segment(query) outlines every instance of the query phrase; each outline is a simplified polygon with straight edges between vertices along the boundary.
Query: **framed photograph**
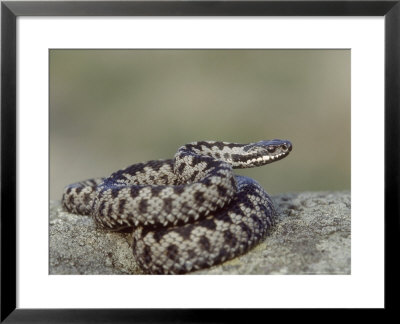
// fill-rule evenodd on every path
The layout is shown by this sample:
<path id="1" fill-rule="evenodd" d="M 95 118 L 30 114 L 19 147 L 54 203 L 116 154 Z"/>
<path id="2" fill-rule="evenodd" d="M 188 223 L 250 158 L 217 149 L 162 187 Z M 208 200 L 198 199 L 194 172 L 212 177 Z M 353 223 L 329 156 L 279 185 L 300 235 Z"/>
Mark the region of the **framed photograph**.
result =
<path id="1" fill-rule="evenodd" d="M 1 5 L 2 42 L 1 179 L 1 322 L 141 322 L 146 321 L 223 322 L 236 317 L 234 309 L 343 308 L 392 309 L 390 294 L 395 279 L 390 250 L 398 245 L 399 149 L 399 109 L 400 5 L 398 1 L 88 1 L 4 1 Z"/>

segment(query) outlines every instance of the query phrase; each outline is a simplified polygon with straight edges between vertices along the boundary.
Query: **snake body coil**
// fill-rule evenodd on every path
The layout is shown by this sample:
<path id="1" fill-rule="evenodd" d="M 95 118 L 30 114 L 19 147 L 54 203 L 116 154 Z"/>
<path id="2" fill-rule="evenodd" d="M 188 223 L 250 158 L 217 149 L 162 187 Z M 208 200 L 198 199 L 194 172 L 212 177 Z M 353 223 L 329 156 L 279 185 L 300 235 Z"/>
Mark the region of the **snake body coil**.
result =
<path id="1" fill-rule="evenodd" d="M 181 147 L 175 155 L 174 159 L 150 161 L 136 164 L 114 173 L 109 177 L 88 180 L 70 185 L 65 188 L 62 200 L 63 207 L 69 212 L 85 215 L 92 215 L 99 226 L 111 230 L 133 229 L 133 252 L 141 268 L 147 273 L 183 273 L 211 266 L 232 258 L 246 251 L 264 237 L 268 228 L 273 225 L 275 210 L 271 199 L 261 186 L 253 179 L 233 175 L 232 168 L 245 168 L 263 165 L 279 160 L 288 155 L 293 146 L 288 140 L 269 140 L 246 144 L 206 141 L 191 143 Z"/>

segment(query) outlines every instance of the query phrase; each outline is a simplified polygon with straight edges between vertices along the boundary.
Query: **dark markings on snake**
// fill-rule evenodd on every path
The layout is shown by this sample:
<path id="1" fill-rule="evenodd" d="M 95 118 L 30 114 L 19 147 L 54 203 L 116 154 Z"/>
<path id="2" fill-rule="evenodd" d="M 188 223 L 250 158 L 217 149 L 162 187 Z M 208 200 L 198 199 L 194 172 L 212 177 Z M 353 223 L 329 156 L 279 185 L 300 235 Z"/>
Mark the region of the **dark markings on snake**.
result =
<path id="1" fill-rule="evenodd" d="M 178 167 L 177 171 L 179 174 L 183 173 L 183 172 L 185 168 L 185 164 L 183 163 Z"/>
<path id="2" fill-rule="evenodd" d="M 163 190 L 163 187 L 159 186 L 155 186 L 151 187 L 151 192 L 152 196 L 157 197 L 158 197 L 159 193 Z"/>
<path id="3" fill-rule="evenodd" d="M 112 198 L 115 199 L 117 197 L 118 197 L 120 189 L 119 191 L 119 188 L 112 188 L 111 193 Z"/>
<path id="4" fill-rule="evenodd" d="M 85 193 L 83 197 L 83 203 L 86 205 L 88 205 L 90 201 L 90 195 L 89 193 Z"/>
<path id="5" fill-rule="evenodd" d="M 93 186 L 97 186 L 97 181 L 93 179 L 88 180 L 90 181 L 90 182 Z"/>
<path id="6" fill-rule="evenodd" d="M 107 202 L 103 201 L 102 201 L 99 207 L 99 214 L 103 215 L 104 214 L 103 211 L 104 213 L 105 203 Z"/>
<path id="7" fill-rule="evenodd" d="M 164 198 L 163 200 L 164 206 L 163 204 L 163 208 L 166 214 L 170 214 L 172 210 L 172 203 L 173 199 L 171 198 Z"/>
<path id="8" fill-rule="evenodd" d="M 135 164 L 130 167 L 132 171 L 136 172 L 134 173 L 142 172 L 145 166 L 144 163 L 138 163 L 136 164 Z"/>
<path id="9" fill-rule="evenodd" d="M 193 181 L 195 178 L 196 180 L 197 174 L 198 176 L 199 171 L 195 170 L 197 171 L 194 171 L 192 175 L 190 180 Z"/>
<path id="10" fill-rule="evenodd" d="M 133 199 L 137 197 L 138 193 L 139 192 L 135 186 L 132 186 L 130 192 L 131 199 L 132 197 Z"/>
<path id="11" fill-rule="evenodd" d="M 145 246 L 144 249 L 144 258 L 146 262 L 151 262 L 152 260 L 151 248 L 149 246 Z"/>
<path id="12" fill-rule="evenodd" d="M 226 195 L 227 190 L 224 186 L 220 185 L 217 185 L 217 190 L 219 195 L 223 196 Z"/>
<path id="13" fill-rule="evenodd" d="M 216 229 L 216 225 L 214 221 L 214 220 L 207 218 L 205 219 L 203 219 L 205 220 L 201 222 L 201 226 L 206 228 L 210 230 L 214 230 Z"/>
<path id="14" fill-rule="evenodd" d="M 173 189 L 175 194 L 179 195 L 183 193 L 184 191 L 184 186 L 180 185 L 176 185 L 178 186 L 174 186 Z"/>
<path id="15" fill-rule="evenodd" d="M 181 209 L 183 210 L 181 211 L 185 211 L 187 212 L 191 210 L 192 209 L 190 205 L 186 202 L 183 202 L 182 205 Z"/>
<path id="16" fill-rule="evenodd" d="M 154 232 L 153 235 L 154 238 L 157 243 L 159 243 L 163 236 L 165 235 L 166 231 L 164 228 L 163 230 L 157 231 Z M 142 234 L 144 238 L 146 236 L 149 231 L 149 229 L 144 229 L 143 233 Z"/>
<path id="17" fill-rule="evenodd" d="M 251 216 L 250 216 L 254 223 L 256 223 L 259 228 L 263 227 L 262 226 L 262 223 L 255 214 L 251 214 Z"/>
<path id="18" fill-rule="evenodd" d="M 233 235 L 231 231 L 228 230 L 224 232 L 224 236 L 225 242 L 231 246 L 232 247 L 234 247 L 236 245 L 237 241 L 236 237 Z"/>
<path id="19" fill-rule="evenodd" d="M 168 246 L 167 250 L 167 254 L 168 258 L 175 261 L 179 257 L 178 252 L 179 254 L 179 250 L 177 246 L 173 244 L 172 244 Z"/>
<path id="20" fill-rule="evenodd" d="M 126 201 L 126 199 L 121 199 L 119 203 L 118 210 L 119 210 L 119 214 L 123 214 Z"/>
<path id="21" fill-rule="evenodd" d="M 200 205 L 205 201 L 204 194 L 204 193 L 197 191 L 199 192 L 194 193 L 194 198 L 197 204 L 198 203 Z"/>
<path id="22" fill-rule="evenodd" d="M 199 244 L 201 245 L 204 250 L 209 251 L 210 251 L 210 242 L 208 238 L 204 236 L 202 236 L 199 240 Z"/>
<path id="23" fill-rule="evenodd" d="M 221 150 L 223 150 L 223 149 L 226 145 L 224 143 L 220 142 L 215 142 L 217 143 L 213 143 L 212 146 L 212 147 L 216 147 Z"/>
<path id="24" fill-rule="evenodd" d="M 141 200 L 138 207 L 140 209 L 138 209 L 140 213 L 146 213 L 147 211 L 148 204 L 147 200 L 143 199 L 144 200 Z"/>
<path id="25" fill-rule="evenodd" d="M 187 252 L 190 259 L 194 259 L 196 256 L 196 254 L 194 250 L 193 249 L 189 249 Z"/>
<path id="26" fill-rule="evenodd" d="M 250 238 L 251 236 L 251 230 L 245 223 L 241 222 L 240 224 L 239 222 L 239 225 L 242 231 L 247 234 L 247 238 Z"/>
<path id="27" fill-rule="evenodd" d="M 217 258 L 220 262 L 225 259 L 228 254 L 227 250 L 223 247 L 219 250 L 218 256 L 217 254 Z"/>
<path id="28" fill-rule="evenodd" d="M 192 228 L 188 226 L 183 226 L 178 229 L 179 234 L 185 239 L 189 239 L 192 232 Z"/>
<path id="29" fill-rule="evenodd" d="M 252 209 L 254 206 L 251 201 L 246 201 L 242 203 L 244 204 L 243 205 L 245 208 Z"/>
<path id="30" fill-rule="evenodd" d="M 195 142 L 180 147 L 173 158 L 165 160 L 157 160 L 134 164 L 124 169 L 118 170 L 108 177 L 88 180 L 66 186 L 62 198 L 62 206 L 69 212 L 92 216 L 99 227 L 111 230 L 132 231 L 132 248 L 135 259 L 144 272 L 158 274 L 178 274 L 209 267 L 239 255 L 247 251 L 265 237 L 269 228 L 274 224 L 275 210 L 271 198 L 256 181 L 247 177 L 235 175 L 232 169 L 254 167 L 280 160 L 288 155 L 292 148 L 291 142 L 283 140 L 266 140 L 247 144 L 206 141 Z"/>
<path id="31" fill-rule="evenodd" d="M 153 170 L 157 172 L 158 172 L 162 165 L 162 164 L 155 162 L 157 163 L 154 163 L 151 165 Z"/>
<path id="32" fill-rule="evenodd" d="M 205 186 L 210 187 L 211 187 L 212 183 L 213 180 L 210 178 L 206 178 L 202 180 L 202 182 Z"/>
<path id="33" fill-rule="evenodd" d="M 107 215 L 110 219 L 112 217 L 113 209 L 111 203 L 108 207 Z"/>

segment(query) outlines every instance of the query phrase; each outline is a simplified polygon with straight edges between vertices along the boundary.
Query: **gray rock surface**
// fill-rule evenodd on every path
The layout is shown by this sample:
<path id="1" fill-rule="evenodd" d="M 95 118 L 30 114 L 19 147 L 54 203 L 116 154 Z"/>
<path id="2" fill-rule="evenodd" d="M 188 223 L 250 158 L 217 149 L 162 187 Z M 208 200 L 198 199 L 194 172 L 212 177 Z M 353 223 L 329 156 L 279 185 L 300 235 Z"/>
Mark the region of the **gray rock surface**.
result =
<path id="1" fill-rule="evenodd" d="M 279 211 L 275 226 L 271 229 L 266 239 L 247 253 L 234 259 L 208 269 L 197 271 L 190 274 L 351 274 L 351 203 L 350 192 L 313 192 L 291 193 L 273 196 L 275 204 Z M 71 214 L 63 211 L 58 201 L 50 201 L 50 247 L 49 256 L 50 274 L 143 274 L 134 259 L 131 248 L 131 233 L 108 232 L 97 228 L 90 217 Z"/>

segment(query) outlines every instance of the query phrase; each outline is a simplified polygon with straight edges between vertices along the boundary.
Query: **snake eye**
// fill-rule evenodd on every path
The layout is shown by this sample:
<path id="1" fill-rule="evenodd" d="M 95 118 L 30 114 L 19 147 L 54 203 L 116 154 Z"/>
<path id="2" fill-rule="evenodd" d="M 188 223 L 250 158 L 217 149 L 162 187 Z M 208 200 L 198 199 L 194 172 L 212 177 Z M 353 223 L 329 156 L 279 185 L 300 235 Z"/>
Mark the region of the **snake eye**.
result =
<path id="1" fill-rule="evenodd" d="M 287 150 L 287 146 L 284 144 L 280 147 L 282 147 L 282 149 L 286 151 Z"/>
<path id="2" fill-rule="evenodd" d="M 269 153 L 271 153 L 275 152 L 276 148 L 277 147 L 270 145 L 272 146 L 268 146 L 267 149 Z"/>

